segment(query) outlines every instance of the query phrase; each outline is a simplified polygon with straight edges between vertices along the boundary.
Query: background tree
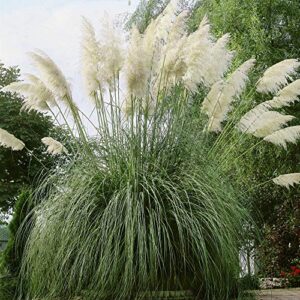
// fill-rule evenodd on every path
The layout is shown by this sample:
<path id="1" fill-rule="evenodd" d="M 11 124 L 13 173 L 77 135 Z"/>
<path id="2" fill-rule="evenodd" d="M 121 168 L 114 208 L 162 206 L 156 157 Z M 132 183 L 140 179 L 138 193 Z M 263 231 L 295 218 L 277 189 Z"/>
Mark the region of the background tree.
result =
<path id="1" fill-rule="evenodd" d="M 144 32 L 151 20 L 157 17 L 164 9 L 171 0 L 141 0 L 134 13 L 130 17 L 128 21 L 126 22 L 125 27 L 127 30 L 131 28 L 133 24 L 138 28 L 141 33 Z M 197 1 L 195 0 L 179 0 L 181 9 L 187 9 L 191 10 L 194 6 Z"/>
<path id="2" fill-rule="evenodd" d="M 0 91 L 0 127 L 15 134 L 19 138 L 25 142 L 26 146 L 31 151 L 25 150 L 14 152 L 1 146 L 0 151 L 0 212 L 5 215 L 13 208 L 17 194 L 22 187 L 28 185 L 32 185 L 38 178 L 44 166 L 50 167 L 54 161 L 53 157 L 45 153 L 45 149 L 40 140 L 46 136 L 57 136 L 62 134 L 62 130 L 55 126 L 52 119 L 50 117 L 40 113 L 32 112 L 29 113 L 20 111 L 22 104 L 22 100 L 18 95 Z M 15 67 L 6 67 L 0 63 L 0 89 L 10 83 L 18 80 L 19 76 L 19 69 Z"/>
<path id="3" fill-rule="evenodd" d="M 262 1 L 256 0 L 245 1 L 233 0 L 203 0 L 198 2 L 197 7 L 193 12 L 191 20 L 191 29 L 196 28 L 204 15 L 207 14 L 212 25 L 213 31 L 219 36 L 228 32 L 231 34 L 231 43 L 233 47 L 237 52 L 237 57 L 242 60 L 254 56 L 258 59 L 258 64 L 264 68 L 286 58 L 298 58 L 300 53 L 300 33 L 298 29 L 298 20 L 300 13 L 300 2 L 296 0 L 285 1 L 287 0 Z"/>
<path id="4" fill-rule="evenodd" d="M 136 25 L 140 32 L 144 32 L 148 24 L 150 23 L 151 19 L 157 17 L 162 11 L 166 5 L 169 1 L 170 0 L 141 0 L 137 8 L 127 22 L 125 26 L 128 30 L 134 24 Z"/>

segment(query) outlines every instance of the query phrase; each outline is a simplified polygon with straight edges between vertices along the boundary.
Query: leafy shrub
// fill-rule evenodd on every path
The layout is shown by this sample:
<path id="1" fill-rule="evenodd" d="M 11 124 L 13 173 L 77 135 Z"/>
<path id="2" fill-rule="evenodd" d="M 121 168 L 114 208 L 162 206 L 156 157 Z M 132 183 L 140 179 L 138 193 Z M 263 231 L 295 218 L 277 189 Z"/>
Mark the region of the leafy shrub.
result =
<path id="1" fill-rule="evenodd" d="M 281 277 L 286 279 L 286 285 L 289 287 L 300 287 L 300 261 L 299 259 L 295 259 L 291 261 L 290 269 L 287 271 L 281 271 L 280 274 Z"/>

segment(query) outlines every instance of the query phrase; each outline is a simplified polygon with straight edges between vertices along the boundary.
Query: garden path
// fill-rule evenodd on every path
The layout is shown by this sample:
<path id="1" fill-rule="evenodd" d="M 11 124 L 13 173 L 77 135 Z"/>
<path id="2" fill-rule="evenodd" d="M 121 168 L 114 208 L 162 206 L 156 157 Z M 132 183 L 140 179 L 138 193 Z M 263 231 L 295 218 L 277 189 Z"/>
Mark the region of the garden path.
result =
<path id="1" fill-rule="evenodd" d="M 264 290 L 260 291 L 257 297 L 257 300 L 300 300 L 300 288 L 296 288 L 298 289 L 282 289 Z"/>

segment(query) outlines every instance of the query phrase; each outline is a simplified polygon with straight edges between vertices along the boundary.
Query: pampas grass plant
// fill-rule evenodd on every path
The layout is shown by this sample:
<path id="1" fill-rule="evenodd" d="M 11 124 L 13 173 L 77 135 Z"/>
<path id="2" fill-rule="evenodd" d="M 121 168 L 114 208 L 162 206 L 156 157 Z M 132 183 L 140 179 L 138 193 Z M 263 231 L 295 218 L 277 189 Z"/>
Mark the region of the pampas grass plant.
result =
<path id="1" fill-rule="evenodd" d="M 104 41 L 99 40 L 93 27 L 85 18 L 83 22 L 82 70 L 88 98 L 94 103 L 97 122 L 91 123 L 97 134 L 90 138 L 84 124 L 92 122 L 76 105 L 68 82 L 59 68 L 46 54 L 39 52 L 30 54 L 40 74 L 27 76 L 27 82 L 18 82 L 6 87 L 5 91 L 18 92 L 24 95 L 24 109 L 46 111 L 65 121 L 74 139 L 73 154 L 69 160 L 53 170 L 35 193 L 36 206 L 32 214 L 31 232 L 26 247 L 22 264 L 20 288 L 29 299 L 72 299 L 77 296 L 87 300 L 106 299 L 141 299 L 156 291 L 173 290 L 190 290 L 196 299 L 229 299 L 236 288 L 236 281 L 239 275 L 239 250 L 243 242 L 243 230 L 251 221 L 243 199 L 244 191 L 240 191 L 235 183 L 238 172 L 237 160 L 232 153 L 242 142 L 244 137 L 250 134 L 272 143 L 285 146 L 287 142 L 295 142 L 298 137 L 298 127 L 281 128 L 294 118 L 270 111 L 275 105 L 264 103 L 244 115 L 239 122 L 236 116 L 225 122 L 233 111 L 246 112 L 250 107 L 239 99 L 247 86 L 249 74 L 256 60 L 250 59 L 235 70 L 229 70 L 234 53 L 227 49 L 229 34 L 217 40 L 211 35 L 208 19 L 204 18 L 196 32 L 189 34 L 185 31 L 186 12 L 179 13 L 176 1 L 171 1 L 163 13 L 151 22 L 143 35 L 134 26 L 125 52 L 117 33 L 107 23 Z M 258 92 L 280 92 L 274 102 L 290 105 L 300 93 L 298 82 L 280 91 L 289 81 L 300 64 L 294 60 L 287 60 L 268 69 L 256 85 Z M 63 145 L 49 136 L 41 140 L 52 154 L 68 155 Z M 299 182 L 299 175 L 291 175 L 274 179 L 275 184 L 288 186 Z M 66 109 L 71 114 L 71 120 L 62 112 Z M 7 142 L 0 137 L 2 145 L 7 146 Z"/>

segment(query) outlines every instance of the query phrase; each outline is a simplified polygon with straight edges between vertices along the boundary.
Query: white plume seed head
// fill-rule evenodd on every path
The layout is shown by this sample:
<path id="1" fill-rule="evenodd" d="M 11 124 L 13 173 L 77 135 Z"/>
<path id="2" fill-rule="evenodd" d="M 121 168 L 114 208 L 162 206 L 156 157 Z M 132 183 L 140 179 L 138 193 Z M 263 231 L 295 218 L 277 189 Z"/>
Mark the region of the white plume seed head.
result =
<path id="1" fill-rule="evenodd" d="M 278 92 L 278 93 L 270 102 L 273 108 L 278 108 L 287 107 L 294 103 L 299 101 L 298 95 L 299 97 L 300 93 L 300 79 L 299 79 L 295 81 L 294 81 Z"/>
<path id="2" fill-rule="evenodd" d="M 217 41 L 209 52 L 209 63 L 208 67 L 205 71 L 204 77 L 205 81 L 209 86 L 223 78 L 224 74 L 227 72 L 232 60 L 234 56 L 234 53 L 226 49 L 230 39 L 230 34 L 225 34 L 219 39 Z"/>
<path id="3" fill-rule="evenodd" d="M 291 76 L 295 74 L 297 69 L 300 67 L 300 62 L 296 59 L 286 59 L 272 66 L 265 71 L 263 75 L 259 80 L 257 84 L 257 91 L 261 93 L 275 93 L 279 91 L 282 87 L 287 85 L 289 80 Z"/>
<path id="4" fill-rule="evenodd" d="M 82 27 L 82 32 L 81 55 L 81 62 L 83 79 L 88 96 L 92 99 L 95 92 L 100 88 L 100 84 L 102 84 L 100 75 L 103 73 L 99 70 L 100 58 L 100 46 L 98 41 L 97 41 L 95 32 L 93 27 L 86 18 L 83 18 Z"/>
<path id="5" fill-rule="evenodd" d="M 26 74 L 26 78 L 28 82 L 14 82 L 7 86 L 2 89 L 2 91 L 7 92 L 14 92 L 18 93 L 24 97 L 22 100 L 23 101 L 23 105 L 21 109 L 28 111 L 35 110 L 39 112 L 43 112 L 49 110 L 49 106 L 55 106 L 56 104 L 55 98 L 52 93 L 39 78 L 31 74 Z"/>
<path id="6" fill-rule="evenodd" d="M 70 87 L 65 77 L 60 69 L 49 56 L 41 51 L 36 52 L 29 53 L 33 62 L 37 69 L 40 73 L 42 79 L 50 90 L 52 91 L 52 93 L 62 100 L 64 100 L 67 98 L 71 99 L 72 98 L 71 94 Z"/>
<path id="7" fill-rule="evenodd" d="M 7 131 L 3 129 L 0 128 L 0 146 L 4 146 L 3 147 L 12 149 L 14 151 L 18 151 L 22 150 L 25 146 L 24 142 L 23 142 L 15 137 L 15 136 L 11 134 Z"/>
<path id="8" fill-rule="evenodd" d="M 101 48 L 101 62 L 103 65 L 103 69 L 101 66 L 101 71 L 105 75 L 107 82 L 110 87 L 114 89 L 114 81 L 116 80 L 119 73 L 124 63 L 124 52 L 122 48 L 122 41 L 121 36 L 107 15 L 102 21 L 102 36 L 103 42 Z"/>
<path id="9" fill-rule="evenodd" d="M 170 32 L 172 27 L 172 25 L 176 17 L 176 14 L 179 8 L 179 0 L 171 0 L 162 13 L 158 16 L 157 20 L 156 31 L 156 35 L 157 39 L 165 41 L 167 41 Z"/>
<path id="10" fill-rule="evenodd" d="M 187 33 L 187 26 L 186 24 L 187 18 L 189 14 L 187 10 L 184 11 L 183 11 L 177 16 L 176 16 L 169 33 L 168 38 L 168 44 L 174 44 Z"/>
<path id="11" fill-rule="evenodd" d="M 186 66 L 186 72 L 183 77 L 183 82 L 186 88 L 192 92 L 196 92 L 200 83 L 208 85 L 208 81 L 206 78 L 206 71 L 210 65 L 210 53 L 212 48 L 214 44 L 212 35 L 210 33 L 210 26 L 207 17 L 205 16 L 196 31 L 187 36 L 185 46 L 182 52 L 182 58 Z"/>
<path id="12" fill-rule="evenodd" d="M 285 115 L 278 113 L 280 112 L 272 111 L 268 111 L 264 113 L 249 127 L 247 132 L 252 134 L 257 137 L 261 137 L 261 138 L 271 134 L 276 131 L 280 129 L 284 126 L 290 121 L 294 119 L 295 119 L 295 117 L 290 115 Z"/>
<path id="13" fill-rule="evenodd" d="M 147 90 L 147 86 L 148 80 L 150 76 L 150 67 L 145 59 L 145 54 L 146 56 L 145 50 L 143 46 L 143 38 L 136 27 L 134 26 L 131 31 L 130 46 L 129 44 L 128 54 L 126 60 L 125 66 L 127 83 L 128 92 L 133 95 L 139 98 L 144 97 Z M 128 96 L 127 99 L 131 99 Z"/>
<path id="14" fill-rule="evenodd" d="M 288 174 L 284 174 L 272 179 L 273 182 L 277 185 L 285 187 L 288 189 L 291 187 L 289 186 L 294 186 L 295 184 L 299 184 L 300 182 L 300 173 L 290 173 Z"/>
<path id="15" fill-rule="evenodd" d="M 224 81 L 222 80 L 213 84 L 209 92 L 202 103 L 201 108 L 202 112 L 206 113 L 210 118 L 212 116 L 217 104 L 218 104 L 218 101 L 221 95 L 221 91 L 222 91 L 224 85 Z"/>
<path id="16" fill-rule="evenodd" d="M 250 129 L 251 131 L 251 127 L 261 116 L 261 115 L 268 111 L 272 108 L 268 103 L 264 102 L 256 106 L 249 111 L 244 115 L 242 117 L 236 127 L 242 132 L 247 133 Z"/>
<path id="17" fill-rule="evenodd" d="M 300 127 L 299 125 L 297 126 L 292 126 L 276 131 L 273 133 L 265 137 L 264 140 L 265 141 L 272 143 L 276 145 L 281 146 L 285 149 L 287 149 L 287 144 L 288 142 L 293 143 L 295 144 L 300 137 Z"/>
<path id="18" fill-rule="evenodd" d="M 67 150 L 61 143 L 50 137 L 45 137 L 41 140 L 43 144 L 47 146 L 47 151 L 48 153 L 53 155 L 57 155 L 65 153 L 67 154 L 68 153 Z"/>
<path id="19" fill-rule="evenodd" d="M 232 110 L 231 104 L 238 98 L 244 90 L 246 86 L 248 79 L 248 73 L 253 67 L 255 63 L 255 59 L 250 59 L 244 63 L 231 74 L 225 82 L 221 81 L 218 82 L 213 85 L 202 105 L 202 111 L 206 112 L 210 119 L 208 129 L 213 132 L 220 132 L 222 129 L 222 122 L 227 119 L 227 114 Z"/>

